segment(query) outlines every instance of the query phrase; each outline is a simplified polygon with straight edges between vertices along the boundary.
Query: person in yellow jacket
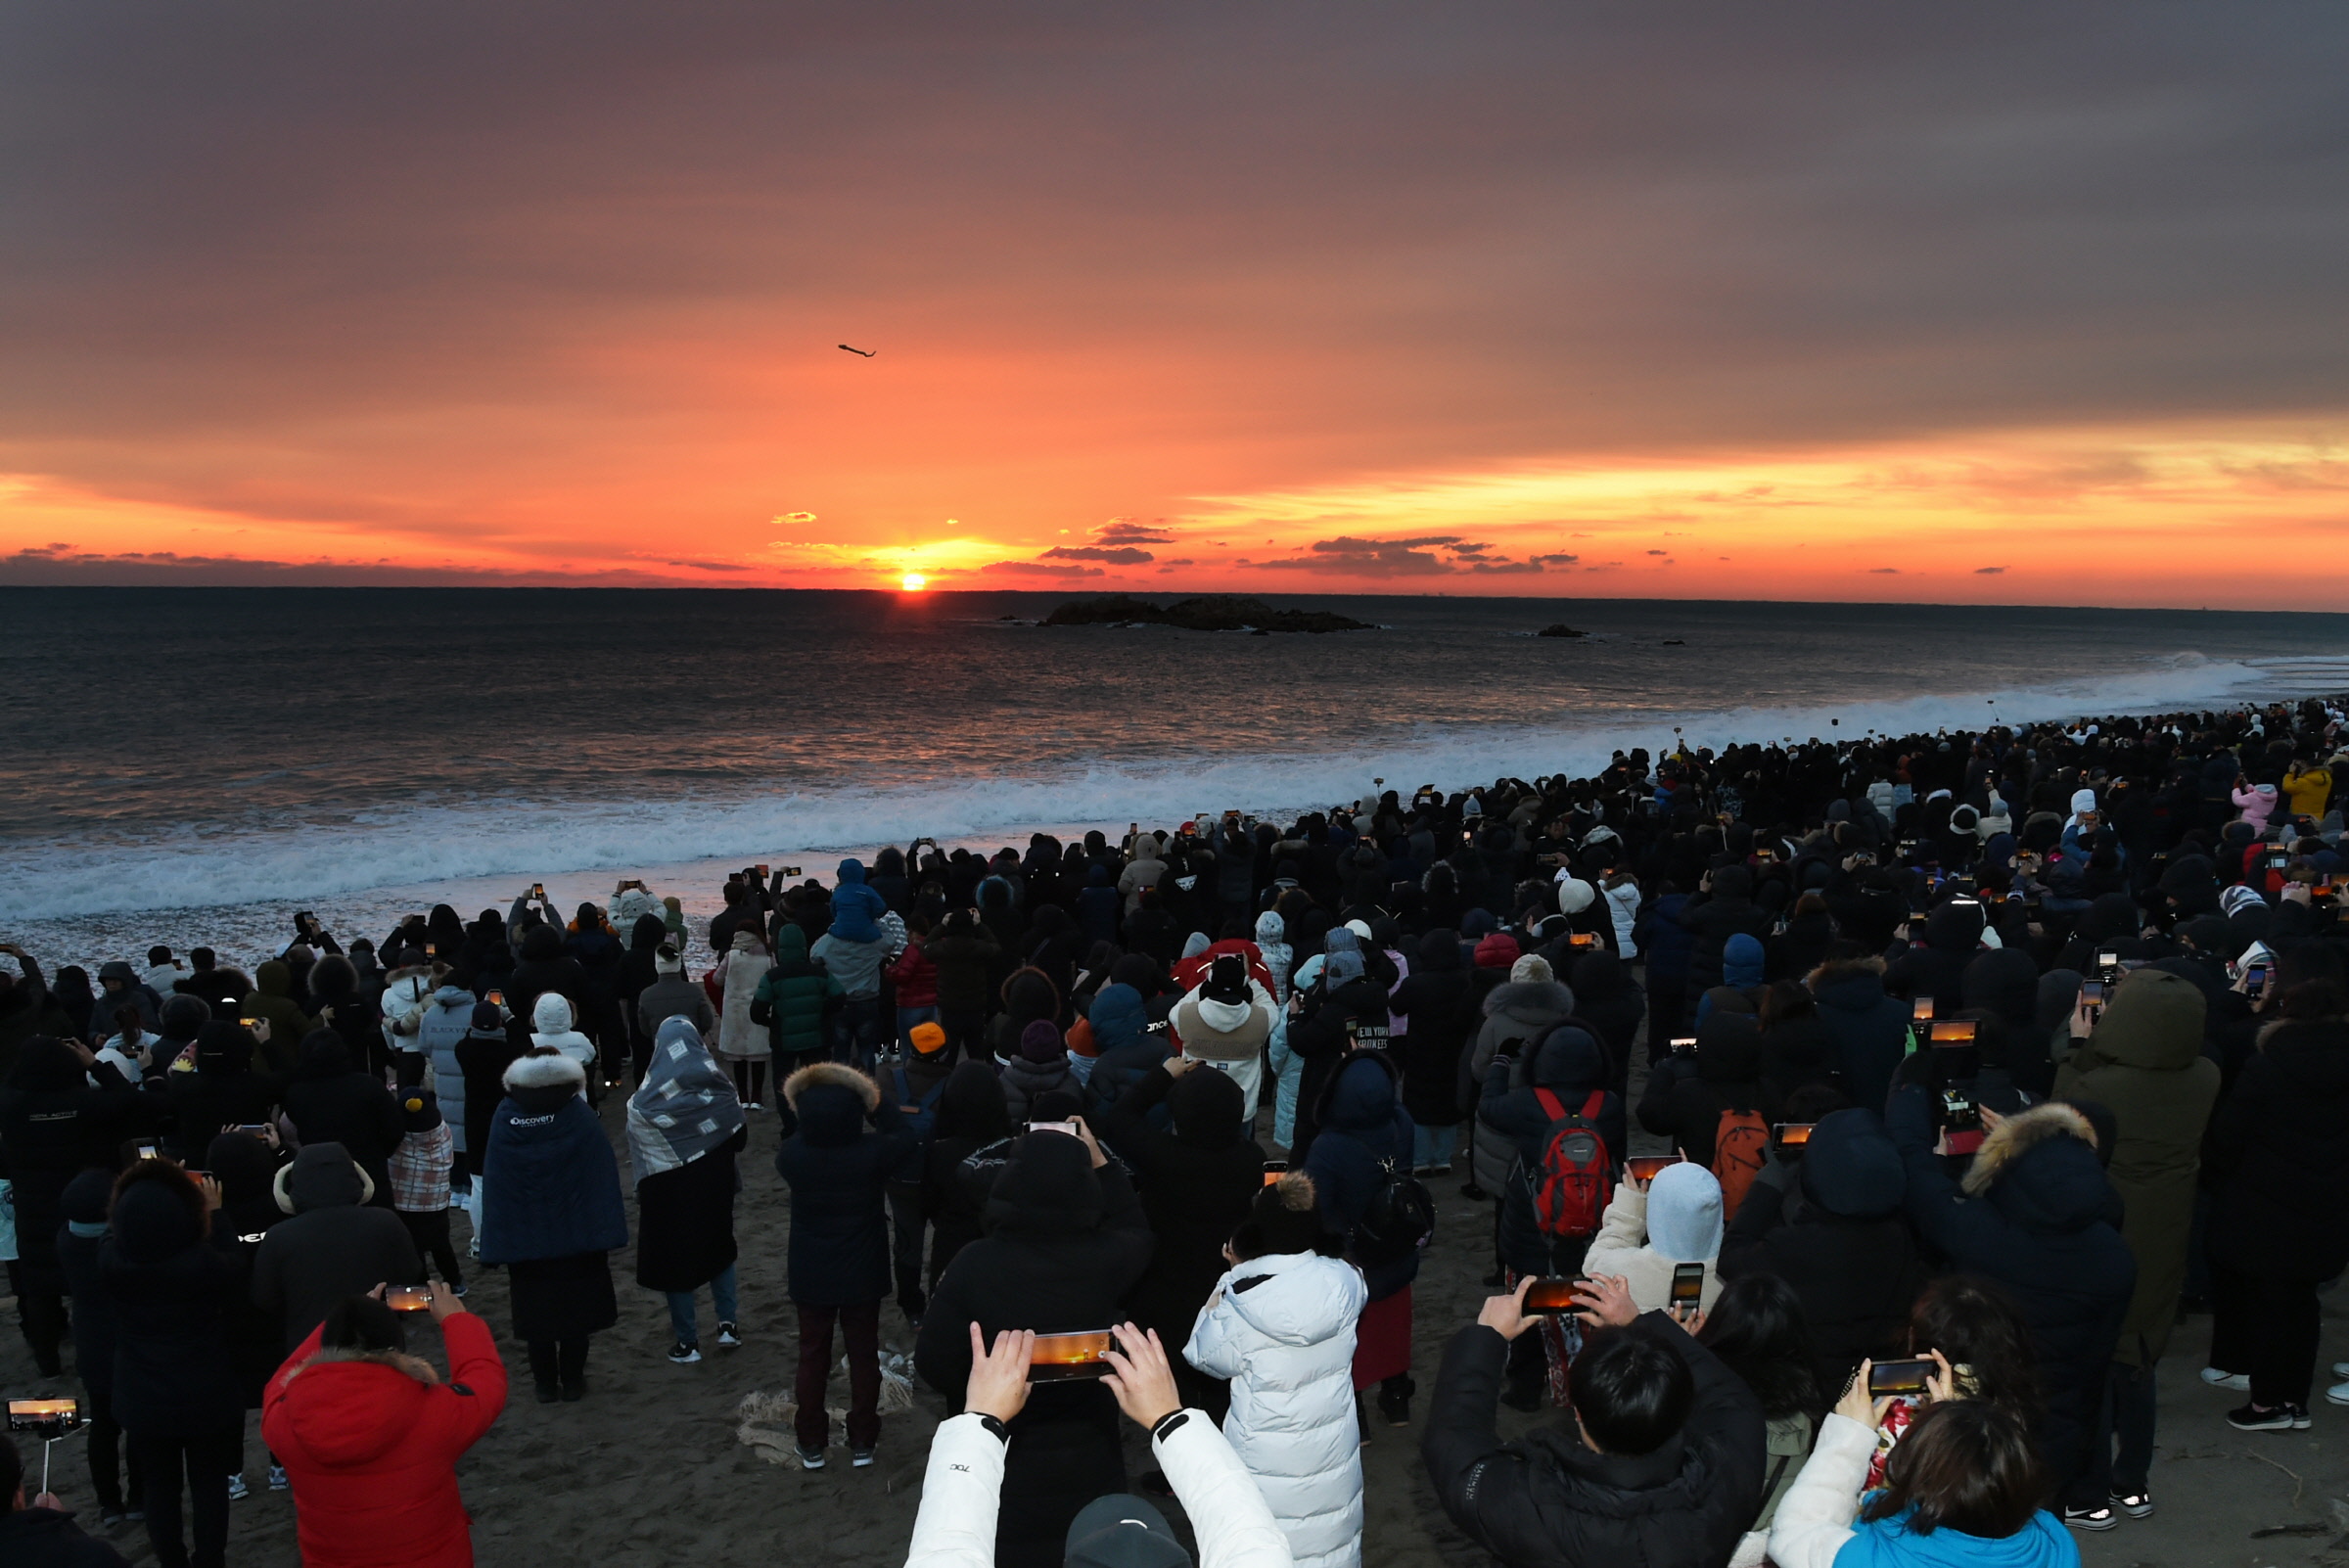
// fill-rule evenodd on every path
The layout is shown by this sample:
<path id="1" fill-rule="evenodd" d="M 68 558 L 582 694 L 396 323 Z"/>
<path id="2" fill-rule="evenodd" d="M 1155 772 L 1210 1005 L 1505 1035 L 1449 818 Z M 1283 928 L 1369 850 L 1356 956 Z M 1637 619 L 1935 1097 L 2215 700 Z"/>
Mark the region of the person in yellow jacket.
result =
<path id="1" fill-rule="evenodd" d="M 2333 774 L 2324 762 L 2296 757 L 2288 767 L 2281 786 L 2293 815 L 2321 819 L 2326 814 L 2333 783 Z"/>

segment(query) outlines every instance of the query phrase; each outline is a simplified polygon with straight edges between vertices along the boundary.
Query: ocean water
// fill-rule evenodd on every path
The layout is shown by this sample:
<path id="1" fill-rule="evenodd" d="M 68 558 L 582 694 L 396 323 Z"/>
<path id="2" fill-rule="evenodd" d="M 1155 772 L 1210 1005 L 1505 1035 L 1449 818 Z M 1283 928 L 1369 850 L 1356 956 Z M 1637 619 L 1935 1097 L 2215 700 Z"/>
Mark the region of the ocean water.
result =
<path id="1" fill-rule="evenodd" d="M 1276 597 L 1376 623 L 1379 630 L 1315 636 L 1032 625 L 1063 595 L 764 591 L 0 589 L 8 635 L 0 647 L 0 937 L 75 960 L 206 941 L 245 958 L 281 944 L 293 909 L 313 907 L 342 935 L 380 935 L 397 913 L 446 899 L 469 915 L 540 880 L 566 904 L 636 874 L 707 912 L 730 866 L 831 861 L 918 835 L 976 845 L 1239 807 L 1266 814 L 1356 798 L 1372 789 L 1596 768 L 1616 747 L 1795 737 L 2193 707 L 2349 688 L 2349 616 L 1523 599 Z M 1558 620 L 1592 633 L 1576 641 L 1532 636 Z"/>

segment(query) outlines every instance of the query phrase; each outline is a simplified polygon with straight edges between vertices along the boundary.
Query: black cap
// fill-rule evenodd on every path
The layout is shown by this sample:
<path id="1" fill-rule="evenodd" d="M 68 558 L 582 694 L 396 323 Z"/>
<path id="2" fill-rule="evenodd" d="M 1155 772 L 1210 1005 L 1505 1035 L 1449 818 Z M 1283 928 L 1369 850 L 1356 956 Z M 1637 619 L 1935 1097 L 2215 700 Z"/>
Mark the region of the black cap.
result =
<path id="1" fill-rule="evenodd" d="M 1065 1568 L 1192 1568 L 1192 1560 L 1162 1514 L 1146 1500 L 1128 1494 L 1113 1494 L 1096 1499 L 1080 1511 L 1070 1527 L 1064 1557 Z"/>

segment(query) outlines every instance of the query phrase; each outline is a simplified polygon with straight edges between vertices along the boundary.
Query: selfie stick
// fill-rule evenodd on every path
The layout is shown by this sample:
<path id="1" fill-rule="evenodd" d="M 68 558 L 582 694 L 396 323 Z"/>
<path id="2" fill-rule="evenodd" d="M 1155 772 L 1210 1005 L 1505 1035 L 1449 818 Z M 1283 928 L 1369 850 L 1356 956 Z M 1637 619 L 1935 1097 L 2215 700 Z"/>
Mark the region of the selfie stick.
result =
<path id="1" fill-rule="evenodd" d="M 50 1477 L 51 1452 L 58 1441 L 62 1441 L 69 1433 L 62 1433 L 57 1437 L 44 1439 L 44 1454 L 41 1493 L 47 1495 L 50 1491 Z"/>

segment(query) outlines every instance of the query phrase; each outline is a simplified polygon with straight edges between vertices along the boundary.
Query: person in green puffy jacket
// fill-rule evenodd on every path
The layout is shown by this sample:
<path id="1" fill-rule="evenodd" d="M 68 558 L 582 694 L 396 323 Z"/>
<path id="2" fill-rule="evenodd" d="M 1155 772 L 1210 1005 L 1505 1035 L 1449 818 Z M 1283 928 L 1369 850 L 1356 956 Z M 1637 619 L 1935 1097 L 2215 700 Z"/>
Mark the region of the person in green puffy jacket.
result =
<path id="1" fill-rule="evenodd" d="M 845 997 L 842 982 L 828 974 L 822 962 L 808 958 L 805 934 L 797 925 L 785 922 L 777 935 L 774 966 L 761 980 L 752 1001 L 751 1022 L 768 1027 L 777 1075 L 785 1075 L 806 1060 L 815 1059 L 826 1047 L 825 1018 Z"/>

